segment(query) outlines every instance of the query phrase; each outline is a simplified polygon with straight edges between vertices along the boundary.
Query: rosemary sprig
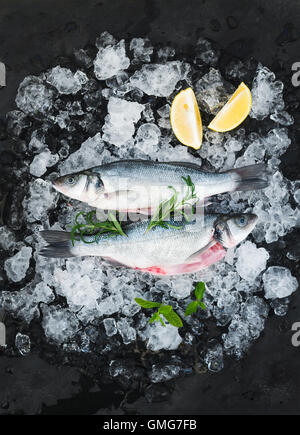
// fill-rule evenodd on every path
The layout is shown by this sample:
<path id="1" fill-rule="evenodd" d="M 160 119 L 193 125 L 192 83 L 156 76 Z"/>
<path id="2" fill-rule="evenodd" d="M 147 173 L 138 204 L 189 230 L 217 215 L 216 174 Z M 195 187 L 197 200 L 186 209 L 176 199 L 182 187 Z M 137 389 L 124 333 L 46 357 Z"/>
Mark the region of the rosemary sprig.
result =
<path id="1" fill-rule="evenodd" d="M 71 230 L 71 240 L 74 247 L 75 242 L 79 237 L 82 242 L 89 244 L 93 243 L 98 242 L 100 236 L 105 233 L 109 233 L 110 236 L 121 234 L 119 235 L 127 236 L 124 232 L 119 222 L 113 214 L 109 212 L 107 221 L 99 222 L 95 221 L 94 218 L 96 214 L 95 210 L 87 213 L 82 211 L 77 214 L 75 218 L 75 224 Z M 94 235 L 94 238 L 90 241 L 86 240 L 85 237 L 89 236 Z M 85 221 L 84 223 L 79 223 L 79 217 L 83 217 Z"/>
<path id="2" fill-rule="evenodd" d="M 170 199 L 162 201 L 159 205 L 152 218 L 147 228 L 146 232 L 150 231 L 153 227 L 158 226 L 165 228 L 172 228 L 179 229 L 183 226 L 178 226 L 172 225 L 165 220 L 169 218 L 172 213 L 179 212 L 183 216 L 186 221 L 189 221 L 189 217 L 184 213 L 183 208 L 186 204 L 192 206 L 188 201 L 195 200 L 199 200 L 195 192 L 195 186 L 192 181 L 190 176 L 187 177 L 181 177 L 187 185 L 187 191 L 182 200 L 178 200 L 179 193 L 176 191 L 174 187 L 170 186 L 168 187 L 174 192 Z"/>

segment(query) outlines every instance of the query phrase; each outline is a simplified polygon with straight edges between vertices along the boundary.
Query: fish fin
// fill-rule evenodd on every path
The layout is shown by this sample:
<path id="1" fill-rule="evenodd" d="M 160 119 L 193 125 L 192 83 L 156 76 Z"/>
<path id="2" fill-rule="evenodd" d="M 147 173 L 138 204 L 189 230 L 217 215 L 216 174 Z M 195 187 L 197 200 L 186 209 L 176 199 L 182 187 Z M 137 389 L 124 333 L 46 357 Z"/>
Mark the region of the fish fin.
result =
<path id="1" fill-rule="evenodd" d="M 75 255 L 71 252 L 72 248 L 72 244 L 70 236 L 70 233 L 62 231 L 50 231 L 46 230 L 40 232 L 45 241 L 49 244 L 44 247 L 39 251 L 39 255 L 46 257 L 50 257 L 65 258 L 74 257 Z"/>
<path id="2" fill-rule="evenodd" d="M 202 170 L 202 169 L 198 164 L 190 162 L 179 162 L 174 161 L 176 162 L 162 162 L 160 163 L 165 164 L 173 166 L 178 166 L 178 165 L 191 169 L 198 170 Z"/>
<path id="3" fill-rule="evenodd" d="M 42 230 L 44 231 L 40 231 L 40 234 L 47 243 L 53 243 L 65 241 L 69 240 L 70 242 L 70 233 L 64 231 L 52 230 Z"/>
<path id="4" fill-rule="evenodd" d="M 194 261 L 197 261 L 201 255 L 202 254 L 206 251 L 212 247 L 217 243 L 216 240 L 212 239 L 209 243 L 199 250 L 194 253 L 185 260 L 185 263 L 190 263 Z"/>
<path id="5" fill-rule="evenodd" d="M 178 166 L 178 165 L 193 169 L 201 170 L 200 166 L 196 164 L 191 162 L 174 161 L 172 162 L 154 162 L 160 165 L 165 165 Z M 150 161 L 142 159 L 136 159 L 132 160 L 124 159 L 126 160 L 121 160 L 113 162 L 111 162 L 102 166 L 103 167 L 108 167 L 116 165 L 119 163 L 130 163 L 128 164 L 142 163 L 145 165 L 150 165 L 154 163 Z M 97 172 L 97 167 L 95 168 L 91 168 Z"/>
<path id="6" fill-rule="evenodd" d="M 226 171 L 226 173 L 230 173 L 236 176 L 236 180 L 237 184 L 234 191 L 243 191 L 263 189 L 267 187 L 269 183 L 265 164 L 261 163 L 233 169 Z"/>

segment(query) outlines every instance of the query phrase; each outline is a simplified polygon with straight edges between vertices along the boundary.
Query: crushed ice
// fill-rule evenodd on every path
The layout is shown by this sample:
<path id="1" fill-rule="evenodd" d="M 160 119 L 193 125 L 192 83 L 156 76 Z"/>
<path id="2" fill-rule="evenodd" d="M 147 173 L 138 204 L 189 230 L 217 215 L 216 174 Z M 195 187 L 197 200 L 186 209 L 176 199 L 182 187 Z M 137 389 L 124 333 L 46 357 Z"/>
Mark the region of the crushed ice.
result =
<path id="1" fill-rule="evenodd" d="M 148 377 L 155 383 L 168 380 L 192 370 L 183 366 L 175 351 L 182 346 L 192 347 L 205 337 L 205 319 L 212 318 L 225 332 L 204 346 L 203 360 L 209 370 L 216 372 L 222 369 L 224 353 L 240 359 L 263 331 L 270 308 L 279 316 L 286 315 L 290 295 L 298 288 L 298 282 L 287 268 L 278 265 L 267 267 L 270 256 L 267 245 L 277 241 L 299 224 L 300 218 L 299 206 L 300 196 L 299 182 L 290 182 L 279 172 L 280 158 L 290 145 L 288 130 L 294 119 L 286 112 L 283 99 L 283 85 L 268 68 L 258 64 L 256 71 L 251 62 L 231 62 L 226 66 L 226 80 L 217 68 L 219 52 L 209 41 L 201 38 L 195 48 L 195 64 L 175 59 L 175 51 L 171 46 L 155 50 L 148 39 L 134 38 L 128 44 L 105 32 L 96 40 L 97 52 L 94 59 L 87 50 L 76 50 L 74 57 L 79 69 L 73 71 L 58 65 L 38 77 L 27 76 L 19 86 L 16 101 L 19 110 L 8 113 L 8 126 L 15 137 L 31 126 L 31 116 L 37 121 L 27 145 L 30 160 L 25 162 L 29 183 L 23 202 L 25 224 L 29 234 L 23 242 L 18 242 L 13 230 L 0 226 L 1 248 L 8 253 L 4 265 L 7 282 L 20 283 L 19 291 L 0 291 L 0 306 L 28 323 L 42 314 L 42 326 L 48 340 L 62 346 L 66 351 L 91 352 L 97 337 L 101 335 L 103 354 L 114 346 L 129 345 L 138 339 L 144 341 L 148 351 L 173 351 L 169 363 L 162 366 L 154 363 Z M 51 172 L 65 174 L 122 158 L 137 158 L 195 162 L 220 170 L 266 161 L 272 174 L 270 186 L 263 191 L 241 192 L 218 196 L 217 211 L 227 212 L 252 211 L 260 217 L 252 237 L 235 250 L 229 250 L 224 261 L 213 266 L 204 275 L 200 273 L 181 277 L 158 278 L 130 270 L 113 268 L 96 258 L 46 259 L 38 256 L 36 252 L 43 243 L 38 233 L 41 228 L 66 229 L 82 206 L 57 195 L 47 178 Z M 246 132 L 243 127 L 223 135 L 205 130 L 204 143 L 200 151 L 192 154 L 175 140 L 170 131 L 169 118 L 170 105 L 175 93 L 188 85 L 194 88 L 202 111 L 210 115 L 217 112 L 235 88 L 229 80 L 243 81 L 249 72 L 255 72 L 252 85 L 253 104 L 250 116 L 258 121 L 260 133 Z M 207 288 L 204 300 L 208 310 L 186 319 L 186 326 L 180 330 L 169 325 L 164 328 L 159 324 L 148 325 L 149 314 L 141 311 L 133 298 L 138 296 L 170 303 L 182 317 L 195 283 L 200 280 L 205 280 Z M 30 351 L 30 338 L 18 333 L 15 345 L 23 356 Z M 114 359 L 108 368 L 112 377 L 125 375 L 127 368 Z M 261 120 L 268 118 L 274 123 L 271 129 L 265 130 Z M 30 264 L 36 263 L 34 274 Z M 52 139 L 57 134 L 61 136 L 59 140 Z M 75 138 L 79 131 L 80 143 Z"/>

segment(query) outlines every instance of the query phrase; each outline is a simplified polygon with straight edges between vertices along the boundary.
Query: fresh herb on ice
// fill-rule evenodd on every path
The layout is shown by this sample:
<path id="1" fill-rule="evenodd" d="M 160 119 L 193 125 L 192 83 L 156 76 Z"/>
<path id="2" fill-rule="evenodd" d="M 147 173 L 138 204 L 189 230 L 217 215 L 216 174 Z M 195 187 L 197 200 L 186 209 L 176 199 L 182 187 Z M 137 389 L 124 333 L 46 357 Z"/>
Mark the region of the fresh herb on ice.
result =
<path id="1" fill-rule="evenodd" d="M 170 224 L 166 222 L 166 219 L 169 219 L 172 213 L 179 212 L 183 216 L 186 221 L 189 221 L 189 218 L 183 210 L 184 206 L 188 205 L 192 206 L 194 204 L 190 204 L 189 201 L 194 200 L 199 200 L 195 192 L 195 186 L 189 175 L 187 178 L 183 177 L 182 178 L 187 185 L 187 191 L 184 197 L 181 201 L 177 199 L 179 194 L 172 185 L 168 187 L 173 190 L 174 194 L 172 195 L 170 199 L 162 201 L 155 212 L 147 228 L 147 232 L 157 225 L 166 229 L 171 228 L 179 229 L 183 226 L 175 226 Z"/>
<path id="2" fill-rule="evenodd" d="M 109 212 L 107 221 L 100 222 L 94 221 L 94 215 L 96 215 L 96 211 L 94 209 L 93 211 L 86 213 L 82 211 L 77 214 L 75 218 L 75 224 L 72 228 L 71 233 L 71 238 L 73 246 L 74 246 L 76 238 L 79 236 L 81 240 L 85 243 L 93 243 L 98 242 L 99 236 L 105 233 L 109 233 L 111 235 L 121 235 L 126 236 L 119 222 L 113 214 Z M 89 236 L 94 235 L 94 239 L 90 241 L 86 240 L 85 237 Z M 78 219 L 82 216 L 85 220 L 85 223 L 80 223 Z M 98 234 L 94 234 L 96 230 Z"/>
<path id="3" fill-rule="evenodd" d="M 202 302 L 205 291 L 205 286 L 204 282 L 198 282 L 195 288 L 195 292 L 196 300 L 191 302 L 187 307 L 185 312 L 185 316 L 188 316 L 196 312 L 198 308 L 199 307 L 205 310 L 206 308 L 205 304 Z"/>
<path id="4" fill-rule="evenodd" d="M 166 326 L 161 316 L 161 315 L 173 326 L 178 328 L 183 326 L 181 318 L 178 315 L 173 309 L 171 305 L 167 305 L 160 303 L 144 300 L 140 298 L 135 298 L 136 303 L 138 304 L 143 308 L 149 309 L 154 308 L 159 308 L 154 313 L 148 323 L 153 323 L 159 321 L 164 327 Z"/>

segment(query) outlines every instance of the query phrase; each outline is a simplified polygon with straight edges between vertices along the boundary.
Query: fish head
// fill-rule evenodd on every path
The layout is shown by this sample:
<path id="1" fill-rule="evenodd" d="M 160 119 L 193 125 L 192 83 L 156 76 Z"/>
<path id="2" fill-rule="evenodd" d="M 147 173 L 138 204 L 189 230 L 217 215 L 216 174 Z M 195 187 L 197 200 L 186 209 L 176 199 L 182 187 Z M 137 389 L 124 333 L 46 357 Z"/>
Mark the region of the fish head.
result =
<path id="1" fill-rule="evenodd" d="M 100 192 L 104 190 L 104 186 L 100 176 L 96 174 L 89 171 L 70 174 L 60 177 L 53 181 L 53 187 L 58 191 L 70 197 L 84 202 L 88 202 L 94 198 Z"/>
<path id="2" fill-rule="evenodd" d="M 243 214 L 236 214 L 227 216 L 223 216 L 216 222 L 214 238 L 219 242 L 226 248 L 231 248 L 237 245 L 245 239 L 251 232 L 254 228 L 258 219 L 257 215 L 250 213 Z"/>

